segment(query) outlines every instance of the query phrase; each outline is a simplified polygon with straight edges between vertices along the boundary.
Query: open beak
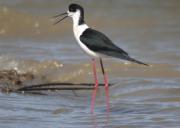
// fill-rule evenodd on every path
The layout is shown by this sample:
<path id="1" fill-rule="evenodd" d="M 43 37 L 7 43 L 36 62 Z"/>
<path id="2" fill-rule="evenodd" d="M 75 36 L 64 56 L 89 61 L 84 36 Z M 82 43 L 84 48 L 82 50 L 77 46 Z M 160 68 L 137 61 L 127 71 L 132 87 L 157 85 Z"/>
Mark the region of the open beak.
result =
<path id="1" fill-rule="evenodd" d="M 64 17 L 54 23 L 53 25 L 55 25 L 62 21 L 62 20 L 66 19 L 68 17 L 68 13 L 67 12 L 53 16 L 52 18 L 59 18 L 59 17 L 64 16 Z M 64 15 L 65 15 L 65 16 Z"/>

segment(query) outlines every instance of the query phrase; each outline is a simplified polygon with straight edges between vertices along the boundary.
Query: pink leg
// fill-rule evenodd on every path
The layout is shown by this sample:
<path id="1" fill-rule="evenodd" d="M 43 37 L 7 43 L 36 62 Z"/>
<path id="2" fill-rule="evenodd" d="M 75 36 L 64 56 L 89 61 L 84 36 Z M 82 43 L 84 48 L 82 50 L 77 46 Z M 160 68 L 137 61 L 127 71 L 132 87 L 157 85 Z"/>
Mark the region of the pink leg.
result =
<path id="1" fill-rule="evenodd" d="M 106 103 L 107 107 L 106 105 L 107 109 L 107 111 L 108 113 L 110 108 L 109 101 L 109 92 L 108 81 L 107 74 L 105 72 L 103 65 L 102 59 L 100 57 L 100 62 L 102 71 L 104 78 L 105 87 L 106 97 Z"/>
<path id="2" fill-rule="evenodd" d="M 91 102 L 91 113 L 95 112 L 94 111 L 94 107 L 96 96 L 96 95 L 98 88 L 98 82 L 96 70 L 96 66 L 95 59 L 92 59 L 93 71 L 94 78 L 95 82 L 95 87 L 93 91 Z"/>

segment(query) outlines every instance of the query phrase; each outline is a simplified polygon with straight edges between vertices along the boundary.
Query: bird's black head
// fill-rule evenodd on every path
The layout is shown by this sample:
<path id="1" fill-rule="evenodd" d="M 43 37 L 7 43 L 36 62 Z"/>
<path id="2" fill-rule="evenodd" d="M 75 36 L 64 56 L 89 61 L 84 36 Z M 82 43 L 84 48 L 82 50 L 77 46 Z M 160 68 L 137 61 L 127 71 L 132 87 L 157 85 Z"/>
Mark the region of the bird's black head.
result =
<path id="1" fill-rule="evenodd" d="M 77 10 L 81 10 L 79 11 L 84 12 L 84 10 L 80 5 L 72 3 L 71 5 L 70 3 L 68 10 L 69 8 L 69 12 L 76 12 Z"/>
<path id="2" fill-rule="evenodd" d="M 79 17 L 79 25 L 84 23 L 84 11 L 83 7 L 80 6 L 80 5 L 72 3 L 72 4 L 69 5 L 68 12 L 70 14 L 67 14 L 71 17 L 75 17 L 76 19 L 76 16 Z M 79 13 L 81 14 L 78 14 Z"/>
<path id="3" fill-rule="evenodd" d="M 85 23 L 84 20 L 84 10 L 80 5 L 72 3 L 72 4 L 69 5 L 68 10 L 67 12 L 54 16 L 54 18 L 56 18 L 60 16 L 67 15 L 55 23 L 56 24 L 68 17 L 72 17 L 74 22 L 76 23 L 76 21 L 78 25 L 84 24 Z"/>

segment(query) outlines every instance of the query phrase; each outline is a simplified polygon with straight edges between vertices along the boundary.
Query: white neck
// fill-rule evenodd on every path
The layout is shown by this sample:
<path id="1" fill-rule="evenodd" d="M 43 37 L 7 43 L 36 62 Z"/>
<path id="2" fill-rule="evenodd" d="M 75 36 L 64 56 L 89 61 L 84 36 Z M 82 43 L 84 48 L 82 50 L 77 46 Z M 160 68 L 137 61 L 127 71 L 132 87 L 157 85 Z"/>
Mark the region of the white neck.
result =
<path id="1" fill-rule="evenodd" d="M 77 40 L 78 37 L 79 38 L 82 33 L 88 28 L 90 28 L 85 24 L 81 24 L 79 25 L 80 11 L 75 12 L 72 16 L 73 22 L 73 28 L 74 34 Z"/>
<path id="2" fill-rule="evenodd" d="M 73 26 L 78 26 L 79 24 L 80 15 L 80 11 L 79 10 L 75 12 L 72 16 L 73 22 Z"/>

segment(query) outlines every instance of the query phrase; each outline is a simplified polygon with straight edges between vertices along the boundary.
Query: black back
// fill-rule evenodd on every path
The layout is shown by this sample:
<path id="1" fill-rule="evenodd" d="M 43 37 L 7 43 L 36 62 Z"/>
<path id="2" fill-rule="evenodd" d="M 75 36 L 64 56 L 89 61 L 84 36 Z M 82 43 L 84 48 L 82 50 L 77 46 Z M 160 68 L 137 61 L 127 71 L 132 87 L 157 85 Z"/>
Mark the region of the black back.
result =
<path id="1" fill-rule="evenodd" d="M 89 49 L 98 53 L 104 54 L 109 56 L 113 56 L 115 57 L 121 55 L 126 55 L 127 57 L 128 53 L 123 50 L 115 45 L 116 44 L 113 44 L 111 40 L 106 36 L 102 33 L 97 31 L 90 28 L 89 28 L 85 30 L 80 37 L 80 39 Z"/>

